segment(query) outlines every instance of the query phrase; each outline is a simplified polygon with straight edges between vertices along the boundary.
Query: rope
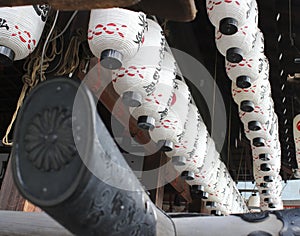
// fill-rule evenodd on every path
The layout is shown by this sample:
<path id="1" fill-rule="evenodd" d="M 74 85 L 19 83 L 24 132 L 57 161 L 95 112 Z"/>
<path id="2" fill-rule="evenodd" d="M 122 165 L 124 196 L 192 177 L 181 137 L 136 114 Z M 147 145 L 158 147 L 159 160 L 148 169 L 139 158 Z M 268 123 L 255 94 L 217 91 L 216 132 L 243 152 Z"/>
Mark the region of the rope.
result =
<path id="1" fill-rule="evenodd" d="M 22 80 L 24 84 L 20 95 L 17 104 L 16 109 L 13 115 L 10 123 L 6 131 L 4 138 L 2 139 L 2 143 L 8 146 L 12 146 L 13 143 L 9 141 L 8 137 L 11 131 L 19 111 L 28 92 L 29 92 L 41 81 L 46 80 L 45 72 L 49 66 L 51 61 L 53 61 L 58 54 L 62 53 L 62 49 L 57 52 L 56 41 L 55 39 L 51 44 L 39 44 L 32 54 L 27 58 L 23 66 L 23 68 L 27 73 L 22 76 Z M 57 31 L 53 31 L 53 26 L 49 31 L 48 36 L 52 34 L 57 35 Z M 43 55 L 44 59 L 41 58 L 41 55 Z M 41 39 L 40 41 L 42 42 L 45 40 Z M 44 56 L 42 52 L 44 52 Z"/>
<path id="2" fill-rule="evenodd" d="M 72 36 L 72 37 L 66 52 L 64 56 L 63 62 L 58 69 L 56 73 L 57 77 L 58 76 L 69 74 L 73 74 L 80 64 L 79 49 L 79 48 L 81 44 L 85 39 L 84 34 L 82 29 L 78 29 L 76 32 L 76 35 Z"/>

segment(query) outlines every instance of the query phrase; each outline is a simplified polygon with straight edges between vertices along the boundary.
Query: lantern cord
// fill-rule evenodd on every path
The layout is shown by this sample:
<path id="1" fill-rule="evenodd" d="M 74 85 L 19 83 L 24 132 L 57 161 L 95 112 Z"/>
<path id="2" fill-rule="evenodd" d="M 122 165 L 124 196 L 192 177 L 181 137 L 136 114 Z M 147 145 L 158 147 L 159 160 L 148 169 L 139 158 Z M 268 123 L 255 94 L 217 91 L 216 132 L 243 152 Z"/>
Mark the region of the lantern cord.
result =
<path id="1" fill-rule="evenodd" d="M 56 73 L 56 75 L 61 76 L 59 75 L 73 74 L 78 67 L 80 63 L 79 50 L 80 52 L 79 48 L 82 42 L 84 41 L 85 37 L 82 29 L 80 27 L 76 32 L 77 35 L 74 35 L 71 39 L 69 43 L 69 45 L 65 54 L 64 55 L 63 63 L 60 65 Z"/>
<path id="2" fill-rule="evenodd" d="M 51 36 L 54 29 L 55 28 L 59 13 L 59 10 L 57 10 L 56 13 L 52 26 L 48 34 L 44 44 L 43 47 L 41 58 L 40 69 L 40 80 L 43 81 L 44 79 L 42 75 L 43 75 L 43 66 L 44 58 L 46 47 Z"/>
<path id="3" fill-rule="evenodd" d="M 66 25 L 64 29 L 56 36 L 49 40 L 49 42 L 51 42 L 56 39 L 62 36 L 69 27 L 75 16 L 77 15 L 78 11 L 77 9 L 72 15 Z"/>

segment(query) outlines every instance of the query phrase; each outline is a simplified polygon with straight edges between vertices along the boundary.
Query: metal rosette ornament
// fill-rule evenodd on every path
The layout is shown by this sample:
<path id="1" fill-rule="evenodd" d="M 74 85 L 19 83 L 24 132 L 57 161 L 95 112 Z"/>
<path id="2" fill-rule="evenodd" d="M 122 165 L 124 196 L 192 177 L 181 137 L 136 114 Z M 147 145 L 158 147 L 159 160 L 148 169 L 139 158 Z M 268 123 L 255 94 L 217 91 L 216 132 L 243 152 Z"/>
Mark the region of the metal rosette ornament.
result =
<path id="1" fill-rule="evenodd" d="M 217 28 L 219 28 L 221 33 L 227 35 L 231 35 L 236 33 L 240 27 L 246 23 L 249 18 L 250 12 L 251 7 L 253 3 L 253 0 L 245 0 L 241 1 L 237 0 L 206 0 L 206 7 L 208 16 L 212 24 Z"/>
<path id="2" fill-rule="evenodd" d="M 174 145 L 179 144 L 183 137 L 185 132 L 184 127 L 187 119 L 189 108 L 189 104 L 191 100 L 191 95 L 188 86 L 184 82 L 179 80 L 175 80 L 174 90 L 172 97 L 172 101 L 170 105 L 169 110 L 166 116 L 156 123 L 155 129 L 149 131 L 149 133 L 152 140 L 157 143 L 161 150 L 168 152 L 174 150 Z M 198 166 L 194 166 L 193 169 L 196 170 Z"/>
<path id="3" fill-rule="evenodd" d="M 297 166 L 298 167 L 295 171 L 294 177 L 295 176 L 296 178 L 300 178 L 300 114 L 299 114 L 295 116 L 293 120 L 293 131 L 295 147 L 296 156 Z"/>
<path id="4" fill-rule="evenodd" d="M 148 20 L 148 29 L 145 33 L 145 39 L 143 44 L 137 54 L 133 58 L 128 61 L 126 61 L 120 69 L 113 71 L 112 83 L 115 90 L 122 98 L 124 103 L 129 106 L 134 107 L 140 106 L 144 98 L 150 95 L 154 92 L 156 84 L 159 82 L 161 68 L 164 57 L 165 51 L 166 40 L 164 36 L 163 31 L 159 24 L 149 19 Z"/>
<path id="5" fill-rule="evenodd" d="M 232 63 L 226 60 L 225 59 L 225 64 L 226 72 L 228 76 L 232 81 L 236 83 L 238 87 L 242 88 L 246 88 L 250 87 L 253 81 L 267 77 L 269 77 L 269 64 L 268 60 L 264 54 L 264 37 L 260 29 L 257 33 L 256 39 L 254 44 L 254 48 L 248 54 L 244 55 L 243 60 L 238 63 Z"/>
<path id="6" fill-rule="evenodd" d="M 148 130 L 153 130 L 155 127 L 157 122 L 159 122 L 166 117 L 169 111 L 170 106 L 174 103 L 174 92 L 175 80 L 177 72 L 176 62 L 174 58 L 170 53 L 166 52 L 165 55 L 160 73 L 159 83 L 156 84 L 154 92 L 147 96 L 143 98 L 141 105 L 138 107 L 131 107 L 129 110 L 131 115 L 137 120 L 137 124 L 140 128 Z"/>
<path id="7" fill-rule="evenodd" d="M 33 6 L 7 7 L 0 8 L 0 63 L 4 65 L 9 65 L 14 61 L 23 59 L 33 52 L 39 42 L 41 36 L 46 22 L 49 10 L 49 5 L 35 5 Z"/>
<path id="8" fill-rule="evenodd" d="M 118 8 L 110 8 L 106 9 L 95 9 L 91 10 L 88 33 L 88 40 L 89 46 L 93 54 L 98 58 L 100 58 L 100 62 L 103 67 L 113 70 L 120 68 L 124 62 L 129 60 L 135 56 L 143 43 L 144 39 L 144 34 L 147 28 L 147 24 L 146 15 L 142 12 L 135 12 L 130 10 Z"/>
<path id="9" fill-rule="evenodd" d="M 189 110 L 186 122 L 185 121 L 184 131 L 183 135 L 179 143 L 175 144 L 173 150 L 169 152 L 166 152 L 166 155 L 172 158 L 172 162 L 176 170 L 181 174 L 184 172 L 183 176 L 187 179 L 194 179 L 196 173 L 199 173 L 199 168 L 203 165 L 204 159 L 206 152 L 206 142 L 208 134 L 205 124 L 201 120 L 199 112 L 196 106 L 190 103 L 189 106 Z"/>
<path id="10" fill-rule="evenodd" d="M 247 21 L 244 25 L 239 27 L 236 33 L 232 35 L 226 35 L 221 33 L 220 29 L 216 28 L 215 33 L 215 39 L 216 45 L 219 51 L 222 55 L 226 57 L 227 61 L 234 63 L 238 63 L 242 61 L 243 57 L 251 51 L 252 51 L 254 46 L 257 35 L 258 30 L 257 26 L 258 22 L 258 15 L 257 4 L 254 0 L 252 6 L 250 13 L 249 19 Z"/>

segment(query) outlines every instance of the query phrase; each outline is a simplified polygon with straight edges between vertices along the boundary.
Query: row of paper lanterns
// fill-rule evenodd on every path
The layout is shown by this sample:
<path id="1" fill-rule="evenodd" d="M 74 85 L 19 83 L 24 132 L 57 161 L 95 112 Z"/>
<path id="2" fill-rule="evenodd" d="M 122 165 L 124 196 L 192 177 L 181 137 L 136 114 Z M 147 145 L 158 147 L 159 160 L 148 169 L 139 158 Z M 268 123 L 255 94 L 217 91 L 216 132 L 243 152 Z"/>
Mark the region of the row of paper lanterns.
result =
<path id="1" fill-rule="evenodd" d="M 220 0 L 222 1 L 206 0 L 207 10 L 209 19 L 216 28 L 215 35 L 216 46 L 221 54 L 225 56 L 225 66 L 227 75 L 232 81 L 232 95 L 239 108 L 239 116 L 244 126 L 245 135 L 251 142 L 253 161 L 253 171 L 256 184 L 260 194 L 260 206 L 262 210 L 274 209 L 282 209 L 282 204 L 281 195 L 282 187 L 279 173 L 281 165 L 281 151 L 278 134 L 278 118 L 274 111 L 274 105 L 271 96 L 271 89 L 269 81 L 269 65 L 268 60 L 264 54 L 264 38 L 262 33 L 258 27 L 258 12 L 256 0 L 232 1 Z"/>
<path id="2" fill-rule="evenodd" d="M 203 197 L 208 201 L 207 205 L 216 211 L 223 214 L 238 213 L 243 213 L 248 211 L 244 201 L 224 164 L 220 159 L 213 140 L 209 136 L 204 123 L 200 121 L 200 116 L 197 108 L 191 104 L 191 96 L 188 86 L 178 76 L 176 61 L 170 52 L 166 50 L 166 41 L 161 28 L 158 24 L 151 20 L 146 19 L 146 15 L 141 12 L 135 12 L 119 8 L 91 10 L 88 34 L 88 40 L 90 48 L 94 55 L 99 58 L 102 65 L 107 68 L 113 70 L 112 77 L 112 82 L 116 91 L 127 105 L 130 106 L 130 113 L 137 120 L 139 128 L 148 129 L 151 139 L 172 159 L 174 166 L 195 190 L 199 190 Z M 11 32 L 5 35 L 0 30 L 0 39 L 6 50 L 1 50 L 2 56 L 8 60 L 18 60 L 27 56 L 35 48 L 28 46 L 29 41 L 35 39 L 34 47 L 38 42 L 44 26 L 44 21 L 36 8 L 30 7 L 2 8 L 4 24 L 8 24 L 8 31 L 17 24 L 19 30 L 16 34 L 19 41 L 10 42 L 10 38 L 14 37 Z M 25 18 L 25 14 L 31 23 L 22 25 L 20 19 Z M 11 11 L 19 17 L 9 18 Z M 18 53 L 18 48 L 22 48 L 20 55 Z M 33 38 L 25 38 L 24 34 Z"/>
<path id="3" fill-rule="evenodd" d="M 137 53 L 129 59 L 123 61 L 122 65 L 118 70 L 113 66 L 113 74 L 112 79 L 115 90 L 129 107 L 130 114 L 137 120 L 139 128 L 148 129 L 151 138 L 172 160 L 175 168 L 193 189 L 197 193 L 207 200 L 207 204 L 214 212 L 222 214 L 239 213 L 243 213 L 248 211 L 244 200 L 237 189 L 233 180 L 232 180 L 226 167 L 220 160 L 219 155 L 215 149 L 214 141 L 210 138 L 206 128 L 200 117 L 197 107 L 191 103 L 191 95 L 188 87 L 182 79 L 178 78 L 178 70 L 175 59 L 172 55 L 166 48 L 166 41 L 161 28 L 156 22 L 149 20 L 140 24 L 146 25 L 147 30 L 140 30 L 144 32 L 142 45 L 138 49 Z M 104 15 L 108 10 L 97 10 L 97 21 L 94 25 L 105 25 L 107 19 Z M 119 43 L 115 45 L 110 45 L 111 50 L 118 51 L 123 50 L 117 47 Z M 127 13 L 134 17 L 142 13 L 130 12 Z M 97 57 L 102 57 L 99 53 Z M 98 48 L 98 52 L 102 50 Z"/>

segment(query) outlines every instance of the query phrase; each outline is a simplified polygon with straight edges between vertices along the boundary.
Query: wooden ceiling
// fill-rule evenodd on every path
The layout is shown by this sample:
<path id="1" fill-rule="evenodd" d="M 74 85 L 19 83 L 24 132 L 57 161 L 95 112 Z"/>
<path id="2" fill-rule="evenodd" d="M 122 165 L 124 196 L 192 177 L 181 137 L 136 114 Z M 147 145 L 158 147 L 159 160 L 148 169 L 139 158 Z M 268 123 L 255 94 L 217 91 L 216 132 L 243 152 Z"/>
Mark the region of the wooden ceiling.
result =
<path id="1" fill-rule="evenodd" d="M 300 49 L 300 16 L 298 13 L 300 9 L 300 4 L 295 0 L 257 0 L 259 8 L 259 26 L 265 37 L 265 52 L 270 62 L 270 80 L 272 87 L 273 99 L 275 103 L 275 109 L 279 118 L 280 132 L 280 138 L 282 149 L 282 177 L 286 180 L 293 178 L 292 173 L 292 169 L 296 167 L 292 128 L 292 119 L 294 115 L 300 112 L 300 100 L 298 89 L 300 85 L 297 81 L 287 82 L 287 75 L 300 72 L 300 65 L 294 63 L 294 59 L 300 56 L 298 45 Z M 222 158 L 230 171 L 234 179 L 238 181 L 249 180 L 253 181 L 252 170 L 252 159 L 249 142 L 243 134 L 242 125 L 237 114 L 237 107 L 231 96 L 231 84 L 225 73 L 224 64 L 224 58 L 220 55 L 216 49 L 214 39 L 214 29 L 207 17 L 205 9 L 205 0 L 196 1 L 197 14 L 196 19 L 190 22 L 180 22 L 168 21 L 167 24 L 162 16 L 158 20 L 162 23 L 166 23 L 164 29 L 169 41 L 170 46 L 185 51 L 203 63 L 214 78 L 215 78 L 223 96 L 226 107 L 227 115 L 228 136 L 221 152 Z M 24 72 L 22 66 L 25 61 L 20 61 L 9 67 L 0 66 L 0 134 L 2 138 L 15 108 L 16 104 L 22 85 L 21 77 Z M 210 119 L 207 115 L 205 103 L 200 95 L 193 89 L 193 95 L 209 131 L 212 125 Z M 87 22 L 88 19 L 78 21 L 78 18 L 76 22 Z M 280 34 L 281 40 L 277 41 Z M 278 59 L 282 52 L 281 60 Z M 84 17 L 89 17 L 86 13 Z M 65 21 L 69 18 L 65 16 Z M 61 22 L 62 25 L 67 22 Z M 70 13 L 61 13 L 66 14 L 70 15 Z"/>

